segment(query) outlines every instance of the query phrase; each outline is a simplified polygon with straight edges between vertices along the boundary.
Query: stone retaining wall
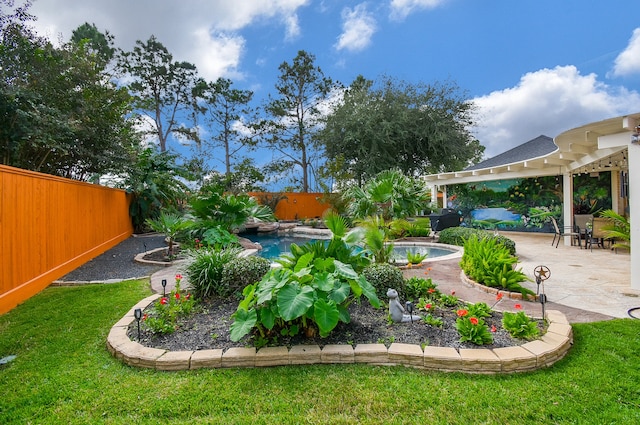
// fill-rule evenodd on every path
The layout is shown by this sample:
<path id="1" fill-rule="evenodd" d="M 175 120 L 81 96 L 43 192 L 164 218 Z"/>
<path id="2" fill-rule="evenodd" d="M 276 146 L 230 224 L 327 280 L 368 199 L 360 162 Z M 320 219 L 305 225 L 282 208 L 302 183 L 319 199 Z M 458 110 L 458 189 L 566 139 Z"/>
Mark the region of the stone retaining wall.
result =
<path id="1" fill-rule="evenodd" d="M 572 327 L 562 312 L 551 310 L 545 313 L 550 326 L 542 338 L 519 346 L 490 349 L 456 349 L 449 347 L 426 346 L 423 350 L 419 345 L 398 343 L 392 343 L 388 348 L 383 344 L 327 345 L 322 348 L 316 345 L 303 345 L 291 347 L 265 347 L 260 349 L 239 347 L 226 350 L 218 349 L 191 351 L 171 351 L 146 347 L 130 339 L 127 335 L 128 327 L 135 322 L 134 309 L 143 309 L 160 297 L 156 294 L 140 301 L 120 320 L 112 328 L 107 339 L 107 349 L 117 358 L 131 366 L 171 371 L 204 368 L 258 367 L 314 364 L 363 363 L 375 365 L 401 365 L 430 370 L 496 374 L 529 371 L 550 366 L 565 356 L 573 343 Z"/>

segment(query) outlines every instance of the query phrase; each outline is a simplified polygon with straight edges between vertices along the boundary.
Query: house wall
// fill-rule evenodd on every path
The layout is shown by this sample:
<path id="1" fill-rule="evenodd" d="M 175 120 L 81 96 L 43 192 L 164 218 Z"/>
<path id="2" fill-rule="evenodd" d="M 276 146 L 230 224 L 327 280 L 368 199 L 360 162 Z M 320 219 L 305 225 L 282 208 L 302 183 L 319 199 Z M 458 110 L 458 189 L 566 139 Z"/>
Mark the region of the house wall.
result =
<path id="1" fill-rule="evenodd" d="M 0 165 L 0 314 L 4 313 L 48 286 L 51 282 L 61 277 L 130 236 L 133 230 L 128 211 L 130 200 L 124 191 Z"/>

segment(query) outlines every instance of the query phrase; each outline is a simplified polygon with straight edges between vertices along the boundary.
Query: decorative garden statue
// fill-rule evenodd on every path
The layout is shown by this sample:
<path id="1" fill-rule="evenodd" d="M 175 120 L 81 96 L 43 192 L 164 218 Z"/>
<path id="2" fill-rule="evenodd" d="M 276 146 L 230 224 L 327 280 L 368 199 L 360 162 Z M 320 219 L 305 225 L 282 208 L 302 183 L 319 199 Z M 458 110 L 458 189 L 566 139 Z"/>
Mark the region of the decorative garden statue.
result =
<path id="1" fill-rule="evenodd" d="M 393 322 L 410 322 L 417 321 L 421 319 L 421 317 L 417 315 L 406 314 L 405 309 L 398 299 L 398 294 L 395 289 L 389 288 L 386 295 L 389 299 L 389 313 Z"/>

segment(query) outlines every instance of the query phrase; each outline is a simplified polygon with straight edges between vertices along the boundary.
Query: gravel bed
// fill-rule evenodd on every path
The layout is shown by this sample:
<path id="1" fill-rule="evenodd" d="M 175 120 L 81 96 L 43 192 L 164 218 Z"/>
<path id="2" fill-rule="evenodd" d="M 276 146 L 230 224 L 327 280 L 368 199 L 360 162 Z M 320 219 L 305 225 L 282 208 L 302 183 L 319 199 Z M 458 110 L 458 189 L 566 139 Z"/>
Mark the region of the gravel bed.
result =
<path id="1" fill-rule="evenodd" d="M 135 261 L 134 259 L 137 254 L 150 250 L 166 246 L 163 235 L 153 234 L 148 235 L 132 236 L 100 255 L 91 260 L 59 279 L 60 282 L 87 282 L 111 280 L 123 280 L 141 277 L 150 275 L 163 268 L 163 266 L 142 264 Z"/>

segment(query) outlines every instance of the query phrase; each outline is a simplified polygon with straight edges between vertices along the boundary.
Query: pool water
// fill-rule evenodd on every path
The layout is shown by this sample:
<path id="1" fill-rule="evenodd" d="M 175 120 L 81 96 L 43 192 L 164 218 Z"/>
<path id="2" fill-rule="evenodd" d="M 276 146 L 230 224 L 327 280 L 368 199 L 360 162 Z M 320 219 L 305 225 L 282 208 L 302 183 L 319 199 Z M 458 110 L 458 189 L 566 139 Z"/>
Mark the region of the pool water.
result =
<path id="1" fill-rule="evenodd" d="M 298 236 L 281 235 L 273 234 L 263 234 L 253 235 L 243 235 L 248 239 L 261 245 L 263 249 L 257 252 L 261 257 L 273 260 L 281 256 L 281 254 L 286 254 L 290 253 L 290 247 L 292 243 L 299 245 L 303 245 L 308 242 L 318 241 L 323 239 Z M 393 259 L 399 262 L 406 261 L 407 256 L 407 252 L 427 254 L 427 259 L 430 259 L 455 253 L 452 249 L 436 247 L 432 245 L 418 244 L 409 244 L 395 243 Z"/>
<path id="2" fill-rule="evenodd" d="M 301 245 L 318 240 L 313 238 L 282 235 L 271 234 L 257 235 L 245 235 L 246 238 L 261 245 L 263 249 L 258 251 L 258 255 L 264 258 L 271 260 L 275 259 L 281 256 L 281 254 L 289 254 L 291 244 Z"/>

